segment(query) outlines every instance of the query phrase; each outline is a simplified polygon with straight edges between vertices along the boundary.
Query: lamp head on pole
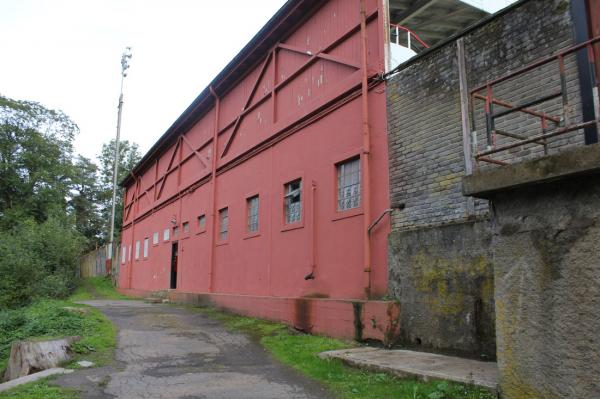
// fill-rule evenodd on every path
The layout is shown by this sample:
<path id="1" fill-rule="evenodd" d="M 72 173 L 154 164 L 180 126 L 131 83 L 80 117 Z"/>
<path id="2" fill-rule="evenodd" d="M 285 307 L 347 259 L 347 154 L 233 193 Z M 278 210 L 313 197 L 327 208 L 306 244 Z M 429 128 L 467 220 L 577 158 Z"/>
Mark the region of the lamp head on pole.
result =
<path id="1" fill-rule="evenodd" d="M 131 47 L 126 47 L 125 51 L 123 53 L 121 60 L 122 72 L 122 76 L 125 77 L 127 76 L 127 70 L 129 67 L 129 62 L 132 56 L 131 49 Z"/>

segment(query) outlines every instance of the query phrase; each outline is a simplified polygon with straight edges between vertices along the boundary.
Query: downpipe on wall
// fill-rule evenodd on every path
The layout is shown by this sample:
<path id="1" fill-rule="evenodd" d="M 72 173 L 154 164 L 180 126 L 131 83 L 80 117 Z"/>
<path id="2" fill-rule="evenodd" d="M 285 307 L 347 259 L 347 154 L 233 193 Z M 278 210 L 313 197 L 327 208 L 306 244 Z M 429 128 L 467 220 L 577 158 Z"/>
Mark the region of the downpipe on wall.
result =
<path id="1" fill-rule="evenodd" d="M 368 93 L 369 89 L 368 82 L 368 48 L 366 14 L 366 7 L 365 0 L 360 0 L 360 28 L 362 51 L 361 67 L 362 71 L 361 97 L 362 103 L 362 125 L 363 147 L 361 156 L 362 168 L 363 196 L 364 196 L 363 237 L 364 293 L 366 299 L 370 299 L 371 295 L 371 243 L 369 231 L 369 225 L 371 218 L 370 162 L 370 134 Z"/>

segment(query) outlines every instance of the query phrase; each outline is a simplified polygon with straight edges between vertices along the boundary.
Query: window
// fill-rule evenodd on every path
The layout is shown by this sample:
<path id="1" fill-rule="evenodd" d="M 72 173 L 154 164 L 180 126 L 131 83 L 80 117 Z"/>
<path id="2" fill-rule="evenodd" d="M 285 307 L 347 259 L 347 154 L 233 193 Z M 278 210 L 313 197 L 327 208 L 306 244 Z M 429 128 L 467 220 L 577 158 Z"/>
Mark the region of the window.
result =
<path id="1" fill-rule="evenodd" d="M 247 232 L 257 232 L 259 227 L 259 195 L 247 198 Z"/>
<path id="2" fill-rule="evenodd" d="M 132 248 L 130 244 L 128 250 L 128 261 L 131 261 L 132 252 Z"/>
<path id="3" fill-rule="evenodd" d="M 169 241 L 170 235 L 170 230 L 171 229 L 168 228 L 164 229 L 163 234 L 163 241 Z"/>
<path id="4" fill-rule="evenodd" d="M 301 219 L 302 210 L 301 203 L 301 179 L 299 179 L 288 183 L 285 186 L 284 194 L 285 214 L 285 223 L 288 224 L 299 222 Z"/>
<path id="5" fill-rule="evenodd" d="M 222 242 L 223 241 L 227 240 L 228 236 L 228 208 L 224 208 L 220 210 L 219 211 L 219 238 Z"/>
<path id="6" fill-rule="evenodd" d="M 148 258 L 149 240 L 149 239 L 147 236 L 144 240 L 143 255 L 144 258 Z"/>
<path id="7" fill-rule="evenodd" d="M 159 242 L 159 234 L 158 232 L 154 232 L 153 237 L 153 245 L 157 245 Z"/>
<path id="8" fill-rule="evenodd" d="M 189 222 L 184 222 L 183 225 L 183 232 L 185 233 L 189 233 Z"/>
<path id="9" fill-rule="evenodd" d="M 360 158 L 355 158 L 355 159 L 344 162 L 337 165 L 338 196 L 337 197 L 337 210 L 341 211 L 359 207 L 360 203 Z"/>
<path id="10" fill-rule="evenodd" d="M 140 255 L 140 241 L 138 240 L 135 245 L 135 259 L 138 260 Z"/>
<path id="11" fill-rule="evenodd" d="M 174 239 L 178 237 L 179 232 L 179 228 L 180 227 L 177 226 L 173 227 L 173 237 Z"/>
<path id="12" fill-rule="evenodd" d="M 206 219 L 205 215 L 199 215 L 197 219 L 197 226 L 199 230 L 201 230 L 205 229 L 206 225 Z"/>
<path id="13" fill-rule="evenodd" d="M 124 245 L 122 246 L 121 263 L 124 264 L 125 264 L 127 258 L 126 257 L 126 252 L 127 247 Z"/>

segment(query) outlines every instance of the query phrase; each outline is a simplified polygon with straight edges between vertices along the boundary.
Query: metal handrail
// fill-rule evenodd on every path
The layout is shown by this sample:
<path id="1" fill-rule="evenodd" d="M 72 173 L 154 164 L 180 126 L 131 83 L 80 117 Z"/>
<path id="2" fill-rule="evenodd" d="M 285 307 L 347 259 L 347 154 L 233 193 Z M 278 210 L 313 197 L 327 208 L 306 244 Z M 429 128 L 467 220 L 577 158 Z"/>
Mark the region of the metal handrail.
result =
<path id="1" fill-rule="evenodd" d="M 551 56 L 542 59 L 498 78 L 488 81 L 484 84 L 470 91 L 470 99 L 471 125 L 472 135 L 476 137 L 475 99 L 485 101 L 486 135 L 487 147 L 484 151 L 475 150 L 475 160 L 504 165 L 509 163 L 487 157 L 488 156 L 529 143 L 538 144 L 544 146 L 544 154 L 548 153 L 547 139 L 553 137 L 584 128 L 600 123 L 600 104 L 594 104 L 595 114 L 596 119 L 576 124 L 570 125 L 571 106 L 568 99 L 565 63 L 565 57 L 583 49 L 587 49 L 589 66 L 591 72 L 592 86 L 600 89 L 596 77 L 594 45 L 600 42 L 600 36 L 558 52 Z M 560 91 L 544 95 L 533 100 L 518 104 L 513 104 L 494 97 L 493 86 L 548 64 L 557 61 L 560 77 Z M 531 137 L 525 137 L 521 135 L 496 129 L 495 124 L 496 119 L 509 115 L 516 112 L 520 112 L 534 116 L 540 119 L 541 134 Z M 563 115 L 558 117 L 531 108 L 556 98 L 562 98 Z M 496 135 L 512 138 L 518 141 L 500 146 L 496 145 Z M 497 113 L 493 111 L 494 105 L 498 105 L 506 109 Z M 558 130 L 549 132 L 548 122 L 552 122 Z M 478 93 L 485 90 L 485 94 Z"/>
<path id="2" fill-rule="evenodd" d="M 413 38 L 422 46 L 426 49 L 431 47 L 423 41 L 415 32 L 408 28 L 404 26 L 394 24 L 390 24 L 390 28 L 395 34 L 396 39 L 395 42 L 396 44 L 401 45 L 400 40 L 400 31 L 403 31 L 407 33 L 407 43 L 406 47 L 413 50 L 413 43 L 411 38 Z"/>

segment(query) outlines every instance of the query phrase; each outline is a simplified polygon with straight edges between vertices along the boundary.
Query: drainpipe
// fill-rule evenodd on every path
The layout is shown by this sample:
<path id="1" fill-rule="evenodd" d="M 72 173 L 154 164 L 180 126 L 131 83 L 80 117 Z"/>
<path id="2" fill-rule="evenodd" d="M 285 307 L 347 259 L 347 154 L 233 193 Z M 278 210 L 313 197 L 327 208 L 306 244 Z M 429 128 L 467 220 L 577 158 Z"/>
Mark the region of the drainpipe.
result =
<path id="1" fill-rule="evenodd" d="M 215 259 L 215 244 L 216 226 L 217 222 L 216 217 L 216 178 L 217 156 L 218 132 L 218 128 L 220 104 L 220 100 L 212 86 L 209 86 L 210 92 L 215 99 L 215 111 L 213 135 L 212 150 L 211 192 L 211 224 L 210 245 L 209 260 L 208 291 L 213 293 L 213 278 Z"/>
<path id="2" fill-rule="evenodd" d="M 311 271 L 308 275 L 303 278 L 307 280 L 315 279 L 315 273 L 317 262 L 317 225 L 318 221 L 316 205 L 316 197 L 317 185 L 315 181 L 312 181 L 311 188 L 311 210 L 312 214 L 311 227 Z"/>
<path id="3" fill-rule="evenodd" d="M 362 174 L 364 210 L 363 221 L 363 239 L 364 287 L 364 294 L 367 300 L 371 295 L 371 247 L 369 229 L 369 225 L 371 218 L 370 163 L 370 134 L 368 102 L 368 73 L 367 69 L 368 63 L 368 48 L 366 18 L 366 9 L 365 0 L 360 0 L 360 28 L 362 47 L 362 58 L 361 62 L 362 76 L 361 98 L 362 102 L 362 124 L 363 146 L 361 157 L 362 165 Z"/>

